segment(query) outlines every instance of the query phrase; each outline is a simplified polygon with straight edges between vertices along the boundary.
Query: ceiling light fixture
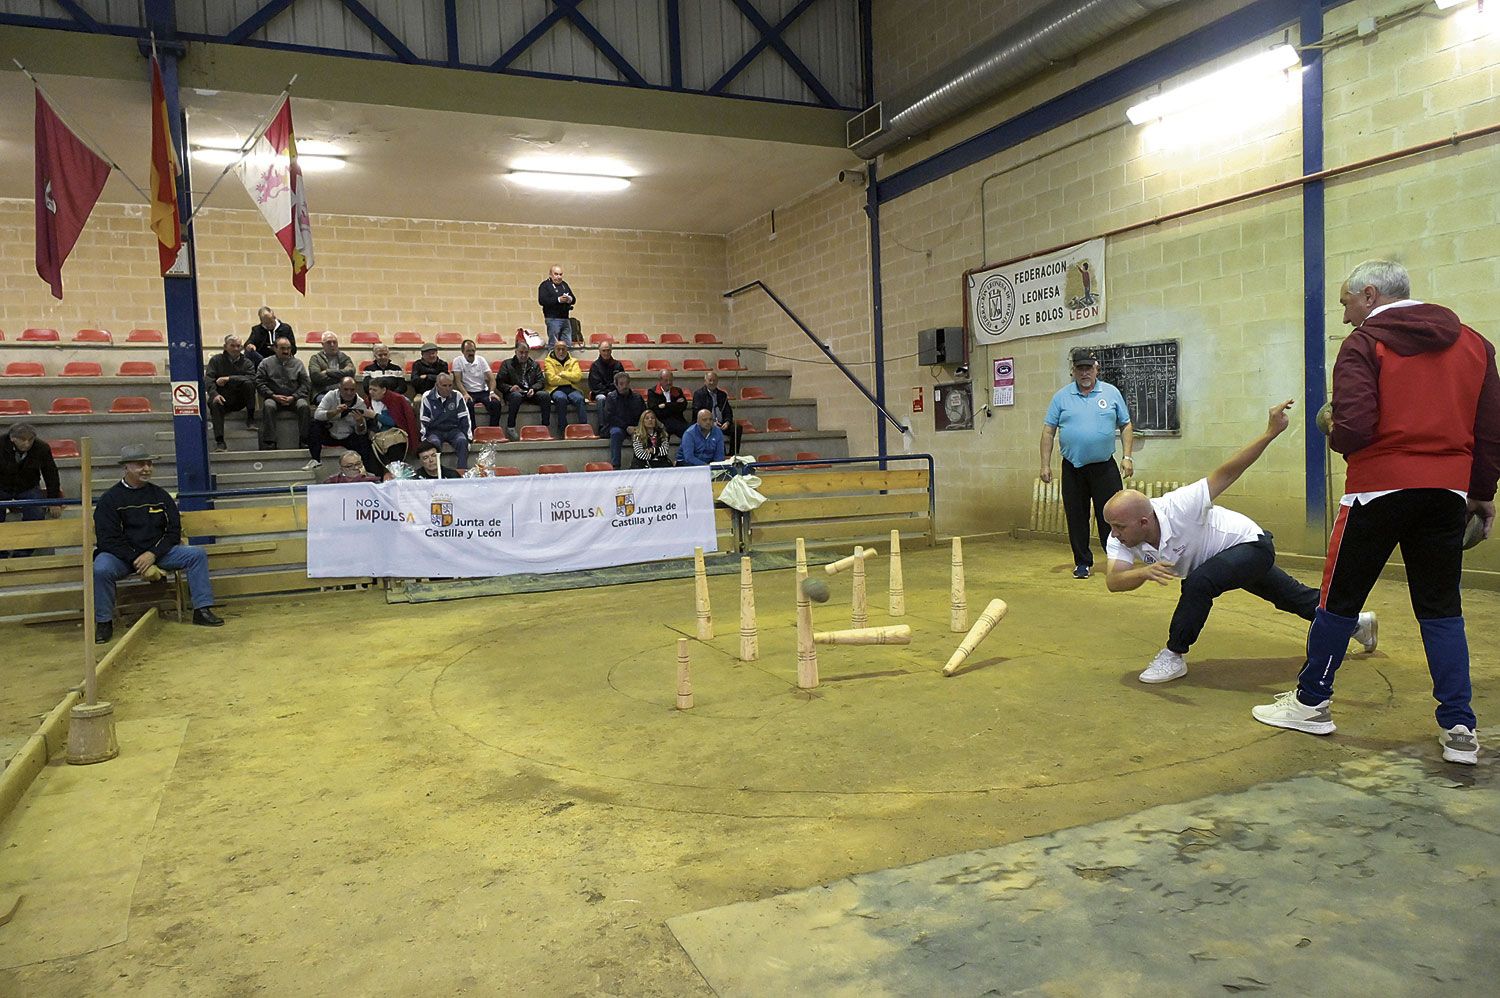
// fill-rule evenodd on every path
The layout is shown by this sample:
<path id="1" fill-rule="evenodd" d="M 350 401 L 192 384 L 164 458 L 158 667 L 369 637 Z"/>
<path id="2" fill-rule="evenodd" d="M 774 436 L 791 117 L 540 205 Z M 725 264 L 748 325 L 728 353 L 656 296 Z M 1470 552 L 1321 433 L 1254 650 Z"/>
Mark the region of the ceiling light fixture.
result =
<path id="1" fill-rule="evenodd" d="M 299 148 L 298 163 L 304 170 L 311 172 L 330 172 L 344 169 L 348 163 L 343 157 L 334 155 L 301 153 Z M 194 146 L 193 157 L 204 163 L 217 166 L 226 166 L 236 162 L 240 156 L 239 147 L 229 148 Z M 251 156 L 246 158 L 253 161 L 258 157 Z"/>
<path id="2" fill-rule="evenodd" d="M 546 153 L 531 153 L 509 160 L 509 167 L 512 171 L 597 175 L 630 178 L 639 172 L 624 162 L 612 157 Z"/>
<path id="3" fill-rule="evenodd" d="M 1301 58 L 1292 46 L 1283 44 L 1201 78 L 1164 92 L 1127 110 L 1127 117 L 1132 124 L 1141 125 L 1167 116 L 1190 107 L 1235 94 L 1265 83 L 1267 79 L 1298 65 Z"/>
<path id="4" fill-rule="evenodd" d="M 631 181 L 625 177 L 593 174 L 529 171 L 512 171 L 504 175 L 506 179 L 523 186 L 535 189 L 564 192 L 591 193 L 620 191 L 629 188 Z"/>

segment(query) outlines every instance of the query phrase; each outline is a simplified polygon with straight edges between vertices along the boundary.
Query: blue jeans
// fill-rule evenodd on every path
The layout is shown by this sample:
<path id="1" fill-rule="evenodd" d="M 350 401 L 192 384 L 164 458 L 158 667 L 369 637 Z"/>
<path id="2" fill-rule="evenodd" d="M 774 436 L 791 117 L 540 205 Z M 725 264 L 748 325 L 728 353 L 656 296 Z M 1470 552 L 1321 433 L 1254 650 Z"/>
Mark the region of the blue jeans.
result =
<path id="1" fill-rule="evenodd" d="M 629 429 L 618 427 L 609 427 L 608 432 L 610 443 L 611 462 L 617 471 L 621 469 L 622 444 L 624 439 L 631 434 Z"/>
<path id="2" fill-rule="evenodd" d="M 469 438 L 461 429 L 454 429 L 449 431 L 439 431 L 429 430 L 426 439 L 441 448 L 443 443 L 448 443 L 453 447 L 458 468 L 468 468 Z"/>
<path id="3" fill-rule="evenodd" d="M 545 319 L 547 338 L 547 351 L 550 353 L 556 342 L 560 337 L 571 343 L 571 324 L 568 318 L 553 318 L 549 317 Z"/>
<path id="4" fill-rule="evenodd" d="M 10 512 L 10 507 L 3 504 L 3 500 L 37 500 L 46 498 L 39 487 L 15 493 L 0 491 L 0 522 L 5 522 Z M 39 521 L 45 518 L 48 508 L 41 506 L 28 506 L 17 509 L 23 522 Z M 31 555 L 34 549 L 13 551 L 0 551 L 0 559 L 11 557 L 26 557 Z"/>
<path id="5" fill-rule="evenodd" d="M 164 570 L 186 570 L 192 605 L 195 610 L 211 606 L 214 602 L 207 562 L 206 552 L 202 548 L 188 545 L 177 545 L 155 563 Z M 134 568 L 111 553 L 101 552 L 95 555 L 94 564 L 95 620 L 100 623 L 113 621 L 116 594 L 116 581 L 134 574 Z"/>
<path id="6" fill-rule="evenodd" d="M 556 408 L 556 425 L 559 439 L 563 436 L 567 420 L 567 406 L 573 405 L 577 413 L 577 423 L 588 424 L 586 412 L 586 401 L 583 395 L 575 389 L 559 388 L 552 393 L 552 400 Z"/>

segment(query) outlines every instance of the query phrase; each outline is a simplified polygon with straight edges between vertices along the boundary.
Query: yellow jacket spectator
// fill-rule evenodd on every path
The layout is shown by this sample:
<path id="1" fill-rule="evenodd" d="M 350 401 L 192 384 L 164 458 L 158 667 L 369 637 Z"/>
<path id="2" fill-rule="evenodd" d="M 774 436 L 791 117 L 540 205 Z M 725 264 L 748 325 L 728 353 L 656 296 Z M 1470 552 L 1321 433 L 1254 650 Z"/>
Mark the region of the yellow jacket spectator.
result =
<path id="1" fill-rule="evenodd" d="M 545 357 L 543 365 L 546 388 L 551 392 L 560 389 L 581 390 L 587 380 L 577 360 L 569 355 L 567 345 L 561 342 Z"/>

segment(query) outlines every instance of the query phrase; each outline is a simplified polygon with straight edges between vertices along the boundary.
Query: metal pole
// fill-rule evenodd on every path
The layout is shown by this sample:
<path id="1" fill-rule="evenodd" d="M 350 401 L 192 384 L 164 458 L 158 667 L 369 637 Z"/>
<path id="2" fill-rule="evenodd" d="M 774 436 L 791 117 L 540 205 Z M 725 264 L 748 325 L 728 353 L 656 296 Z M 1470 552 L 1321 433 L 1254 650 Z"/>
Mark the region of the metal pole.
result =
<path id="1" fill-rule="evenodd" d="M 95 638 L 95 603 L 93 579 L 93 550 L 95 538 L 92 503 L 92 437 L 84 436 L 80 441 L 82 552 L 84 623 L 83 630 L 84 652 L 84 682 L 85 704 L 91 706 L 97 703 L 96 651 Z"/>

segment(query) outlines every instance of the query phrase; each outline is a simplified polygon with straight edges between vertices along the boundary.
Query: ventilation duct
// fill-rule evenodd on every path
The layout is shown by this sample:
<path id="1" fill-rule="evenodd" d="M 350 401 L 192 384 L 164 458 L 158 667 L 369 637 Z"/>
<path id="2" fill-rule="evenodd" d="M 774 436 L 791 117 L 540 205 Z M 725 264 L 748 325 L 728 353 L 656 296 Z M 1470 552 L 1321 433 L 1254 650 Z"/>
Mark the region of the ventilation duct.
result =
<path id="1" fill-rule="evenodd" d="M 909 139 L 954 118 L 1001 93 L 1005 89 L 1030 78 L 1108 38 L 1179 0 L 1053 0 L 948 66 L 891 99 L 880 102 L 849 121 L 846 131 L 848 147 L 863 159 L 872 159 Z"/>

